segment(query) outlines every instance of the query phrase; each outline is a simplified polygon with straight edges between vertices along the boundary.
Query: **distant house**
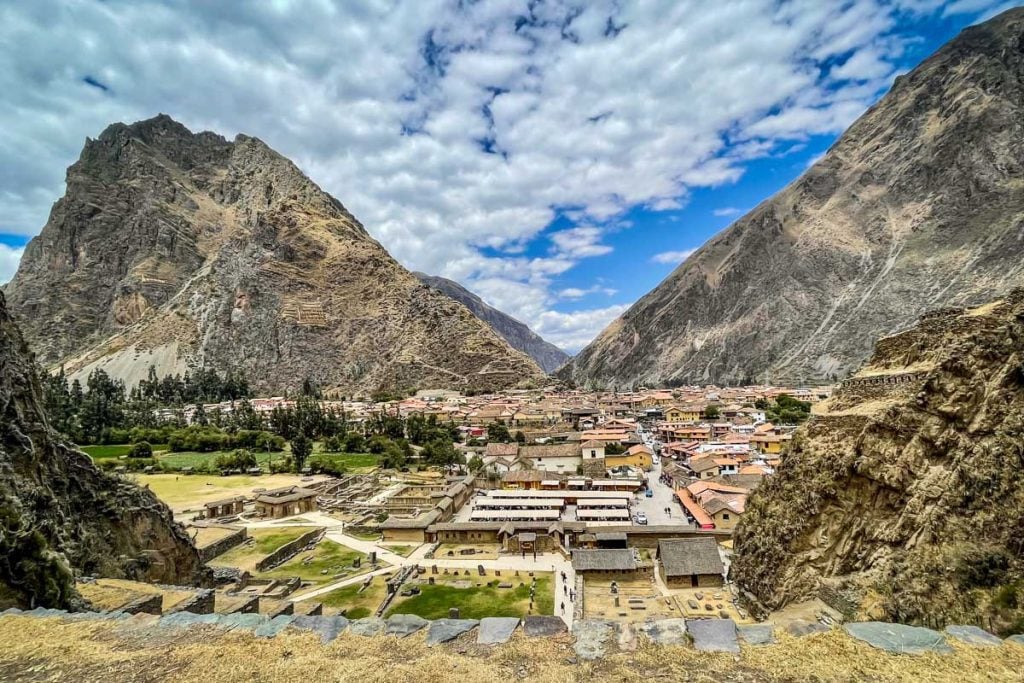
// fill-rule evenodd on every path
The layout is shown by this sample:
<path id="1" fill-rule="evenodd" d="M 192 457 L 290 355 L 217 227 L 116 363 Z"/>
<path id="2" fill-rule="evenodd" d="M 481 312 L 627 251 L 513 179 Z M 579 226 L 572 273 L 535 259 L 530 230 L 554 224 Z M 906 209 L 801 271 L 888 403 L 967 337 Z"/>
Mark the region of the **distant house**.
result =
<path id="1" fill-rule="evenodd" d="M 259 516 L 270 518 L 279 518 L 302 514 L 317 510 L 317 492 L 296 486 L 277 489 L 269 490 L 262 493 L 256 498 L 256 512 Z"/>
<path id="2" fill-rule="evenodd" d="M 629 448 L 625 453 L 617 455 L 605 455 L 605 463 L 607 468 L 612 469 L 623 466 L 627 466 L 648 471 L 652 470 L 653 464 L 653 451 L 645 445 L 636 445 Z"/>
<path id="3" fill-rule="evenodd" d="M 581 466 L 583 461 L 579 445 L 572 443 L 564 444 L 540 445 L 525 445 L 520 447 L 518 453 L 520 459 L 529 464 L 533 469 L 560 473 L 575 474 Z"/>
<path id="4" fill-rule="evenodd" d="M 717 542 L 712 538 L 690 538 L 686 539 L 661 539 L 658 545 L 658 559 L 661 564 L 666 584 L 671 588 L 702 587 L 718 587 L 723 585 L 725 569 L 718 550 Z"/>
<path id="5" fill-rule="evenodd" d="M 635 572 L 638 568 L 632 550 L 628 549 L 574 549 L 572 553 L 572 563 L 574 571 L 585 574 L 618 574 Z"/>
<path id="6" fill-rule="evenodd" d="M 209 502 L 204 504 L 204 518 L 209 519 L 225 517 L 243 513 L 245 496 L 234 496 L 236 497 Z"/>

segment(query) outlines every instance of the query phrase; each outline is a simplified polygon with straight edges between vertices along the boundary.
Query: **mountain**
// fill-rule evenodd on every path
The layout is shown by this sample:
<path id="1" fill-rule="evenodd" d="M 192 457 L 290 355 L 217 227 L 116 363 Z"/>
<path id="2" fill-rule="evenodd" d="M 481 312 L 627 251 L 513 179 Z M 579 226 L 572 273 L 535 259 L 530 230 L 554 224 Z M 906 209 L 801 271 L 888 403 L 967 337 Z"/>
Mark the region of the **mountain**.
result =
<path id="1" fill-rule="evenodd" d="M 27 347 L 7 311 L 4 296 L 0 293 L 0 558 L 0 608 L 45 606 L 64 608 L 82 604 L 74 588 L 73 574 L 126 578 L 181 585 L 205 582 L 206 572 L 184 528 L 173 521 L 171 511 L 149 491 L 122 479 L 102 474 L 87 456 L 65 442 L 50 428 L 42 408 L 41 386 Z"/>
<path id="2" fill-rule="evenodd" d="M 552 373 L 568 361 L 570 356 L 532 331 L 527 325 L 485 303 L 481 298 L 458 283 L 442 277 L 429 275 L 419 272 L 412 272 L 420 281 L 464 305 L 478 318 L 488 325 L 514 348 L 531 357 L 545 372 Z"/>
<path id="3" fill-rule="evenodd" d="M 793 183 L 714 237 L 601 333 L 560 375 L 584 385 L 616 385 L 756 381 L 799 383 L 828 381 L 854 370 L 869 354 L 874 339 L 906 327 L 928 309 L 983 302 L 1024 281 L 1024 7 L 967 29 L 908 74 L 898 77 L 890 91 L 841 136 L 828 153 Z"/>
<path id="4" fill-rule="evenodd" d="M 544 377 L 534 362 L 511 347 L 463 306 L 418 281 L 380 246 L 346 209 L 260 140 L 240 134 L 231 142 L 211 132 L 194 133 L 165 115 L 130 125 L 112 124 L 95 140 L 88 140 L 78 161 L 68 169 L 66 195 L 55 204 L 45 227 L 28 245 L 17 273 L 6 289 L 10 308 L 39 360 L 51 367 L 62 362 L 71 378 L 84 376 L 97 367 L 131 383 L 143 377 L 152 364 L 160 376 L 202 366 L 244 374 L 259 392 L 297 388 L 307 376 L 322 386 L 347 392 L 434 387 L 494 389 Z"/>
<path id="5" fill-rule="evenodd" d="M 974 623 L 1006 632 L 1024 627 L 1024 390 L 1024 289 L 1017 289 L 1004 298 L 973 309 L 946 309 L 927 315 L 911 330 L 879 340 L 871 360 L 815 410 L 809 423 L 797 431 L 777 473 L 753 493 L 737 530 L 730 576 L 767 610 L 818 595 L 853 616 L 925 623 Z"/>

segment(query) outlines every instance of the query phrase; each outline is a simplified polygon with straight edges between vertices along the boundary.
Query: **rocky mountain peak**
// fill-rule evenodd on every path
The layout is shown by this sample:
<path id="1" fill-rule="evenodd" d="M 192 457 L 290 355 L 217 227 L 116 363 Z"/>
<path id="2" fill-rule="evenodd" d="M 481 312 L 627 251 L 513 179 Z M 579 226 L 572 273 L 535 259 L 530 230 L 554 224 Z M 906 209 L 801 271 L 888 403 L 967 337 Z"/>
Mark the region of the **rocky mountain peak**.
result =
<path id="1" fill-rule="evenodd" d="M 845 132 L 827 154 L 798 179 L 709 241 L 604 331 L 561 374 L 586 385 L 670 384 L 749 381 L 799 383 L 827 382 L 853 371 L 868 356 L 874 339 L 906 328 L 922 313 L 935 307 L 973 305 L 1024 283 L 1021 234 L 1024 199 L 1024 9 L 1018 8 L 966 30 L 904 77 Z"/>
<path id="2" fill-rule="evenodd" d="M 79 160 L 68 171 L 67 193 L 54 206 L 41 234 L 30 242 L 16 276 L 5 288 L 13 312 L 42 363 L 64 364 L 69 375 L 83 378 L 98 367 L 131 383 L 144 376 L 151 364 L 163 375 L 202 366 L 245 373 L 259 389 L 280 390 L 299 386 L 306 377 L 343 391 L 436 386 L 490 388 L 539 379 L 543 375 L 531 360 L 511 347 L 461 305 L 423 286 L 373 239 L 354 216 L 286 159 L 255 137 L 240 135 L 230 142 L 213 133 L 193 133 L 164 114 L 132 125 L 115 124 L 87 143 Z"/>

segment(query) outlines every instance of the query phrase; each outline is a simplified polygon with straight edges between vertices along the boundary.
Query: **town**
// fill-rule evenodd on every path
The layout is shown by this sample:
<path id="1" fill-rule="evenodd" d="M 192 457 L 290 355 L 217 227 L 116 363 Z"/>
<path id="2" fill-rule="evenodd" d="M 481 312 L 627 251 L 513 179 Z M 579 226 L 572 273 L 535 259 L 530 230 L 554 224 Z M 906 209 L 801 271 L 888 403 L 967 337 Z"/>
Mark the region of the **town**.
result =
<path id="1" fill-rule="evenodd" d="M 138 443 L 158 429 L 127 430 L 137 443 L 84 446 L 100 466 L 151 489 L 170 506 L 217 577 L 217 590 L 166 588 L 113 579 L 83 579 L 79 590 L 102 609 L 172 613 L 338 614 L 353 619 L 410 613 L 428 619 L 529 618 L 544 628 L 567 629 L 580 620 L 603 618 L 639 623 L 656 618 L 731 619 L 742 625 L 754 621 L 742 606 L 728 577 L 732 531 L 743 515 L 748 494 L 774 472 L 797 425 L 831 392 L 831 387 L 708 386 L 615 393 L 587 392 L 552 388 L 470 396 L 451 390 L 419 391 L 406 398 L 379 401 L 273 397 L 244 399 L 157 409 L 157 419 L 186 431 L 232 424 L 232 413 L 247 412 L 250 426 L 278 432 L 285 415 L 313 404 L 325 415 L 340 416 L 343 433 L 319 438 L 267 439 L 259 460 L 248 450 L 187 452 L 146 442 L 141 461 Z M 424 428 L 447 435 L 444 447 L 416 436 Z M 395 462 L 388 460 L 396 442 L 408 453 Z M 295 461 L 296 440 L 310 453 Z M 431 451 L 451 450 L 440 460 Z"/>

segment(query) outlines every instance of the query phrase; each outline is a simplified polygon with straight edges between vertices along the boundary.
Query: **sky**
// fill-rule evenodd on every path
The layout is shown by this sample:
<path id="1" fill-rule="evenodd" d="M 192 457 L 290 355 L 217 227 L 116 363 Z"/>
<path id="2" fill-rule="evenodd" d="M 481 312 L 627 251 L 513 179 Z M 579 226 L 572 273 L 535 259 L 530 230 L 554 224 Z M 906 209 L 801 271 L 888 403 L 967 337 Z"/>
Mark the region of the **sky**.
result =
<path id="1" fill-rule="evenodd" d="M 910 69 L 965 27 L 1021 3 L 1002 0 L 677 0 L 657 1 L 417 0 L 216 2 L 124 0 L 0 1 L 0 260 L 0 283 L 12 277 L 26 242 L 41 229 L 87 136 L 96 137 L 110 122 L 142 120 L 163 111 L 192 129 L 257 136 L 293 161 L 312 179 L 342 202 L 397 259 L 411 269 L 453 278 L 571 354 L 577 351 L 712 236 L 793 180 L 826 151 L 840 133 L 887 90 L 896 76 Z"/>

